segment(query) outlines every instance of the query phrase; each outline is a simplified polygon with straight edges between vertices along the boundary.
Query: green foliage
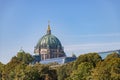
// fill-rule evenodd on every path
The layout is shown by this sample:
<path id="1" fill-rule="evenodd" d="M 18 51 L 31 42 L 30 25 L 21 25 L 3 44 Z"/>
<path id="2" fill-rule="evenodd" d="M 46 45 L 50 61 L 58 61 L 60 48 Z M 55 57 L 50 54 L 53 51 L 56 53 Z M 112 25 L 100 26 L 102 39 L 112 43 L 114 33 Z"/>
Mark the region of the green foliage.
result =
<path id="1" fill-rule="evenodd" d="M 116 53 L 111 53 L 113 54 L 110 54 L 106 57 L 104 61 L 98 63 L 95 69 L 92 70 L 92 75 L 91 75 L 93 80 L 120 80 L 120 56 L 119 58 L 120 55 Z"/>
<path id="2" fill-rule="evenodd" d="M 14 70 L 14 72 L 15 74 L 13 79 L 18 80 L 23 80 L 25 76 L 25 69 L 27 66 L 27 64 L 26 64 L 22 62 L 22 63 L 17 65 Z"/>
<path id="3" fill-rule="evenodd" d="M 67 78 L 66 67 L 62 66 L 63 67 L 59 67 L 57 72 L 58 78 L 58 80 L 65 80 L 63 79 Z"/>
<path id="4" fill-rule="evenodd" d="M 46 65 L 42 65 L 38 63 L 39 64 L 32 65 L 28 65 L 24 63 L 21 61 L 21 63 L 19 63 L 16 65 L 17 64 L 14 65 L 9 63 L 9 67 L 8 64 L 6 66 L 4 70 L 3 71 L 2 76 L 2 80 L 46 80 L 44 79 L 53 80 L 57 80 L 57 75 L 56 70 L 52 69 L 48 66 Z M 10 69 L 11 67 L 11 71 Z"/>
<path id="5" fill-rule="evenodd" d="M 70 72 L 71 74 L 73 70 L 73 66 L 74 62 L 70 62 L 72 63 L 69 63 L 59 67 L 58 68 L 57 70 L 58 80 L 66 80 L 64 79 L 70 76 Z"/>
<path id="6" fill-rule="evenodd" d="M 120 58 L 120 54 L 113 52 L 113 53 L 106 55 L 108 56 L 104 59 L 107 60 L 111 60 L 113 58 Z"/>
<path id="7" fill-rule="evenodd" d="M 2 73 L 4 66 L 5 65 L 0 62 L 0 80 L 2 80 Z"/>
<path id="8" fill-rule="evenodd" d="M 8 73 L 11 71 L 13 71 L 18 64 L 21 64 L 20 60 L 15 56 L 14 56 L 9 63 L 6 64 L 4 70 L 7 74 Z"/>
<path id="9" fill-rule="evenodd" d="M 98 62 L 102 60 L 101 56 L 98 55 L 98 53 L 87 53 L 89 54 L 80 55 L 76 61 L 75 61 L 74 65 L 74 69 L 77 69 L 78 65 L 82 63 L 83 62 L 88 62 L 92 63 L 94 67 L 95 67 Z"/>
<path id="10" fill-rule="evenodd" d="M 34 58 L 28 53 L 22 52 L 18 52 L 17 57 L 19 60 L 27 64 L 28 64 L 34 60 Z"/>
<path id="11" fill-rule="evenodd" d="M 37 63 L 33 65 L 29 65 L 29 64 L 33 59 L 33 57 L 28 53 L 26 53 L 22 51 L 17 54 L 17 56 L 15 56 L 5 65 L 0 62 L 0 80 L 120 80 L 120 55 L 116 53 L 109 54 L 103 61 L 100 56 L 96 53 L 92 53 L 81 55 L 80 55 L 76 61 L 65 64 L 61 66 L 60 64 L 57 68 L 51 67 L 59 64 L 55 63 L 45 65 L 38 63 Z"/>
<path id="12" fill-rule="evenodd" d="M 28 65 L 24 71 L 24 75 L 23 80 L 39 80 L 40 79 L 39 74 L 36 68 L 33 67 Z"/>
<path id="13" fill-rule="evenodd" d="M 66 79 L 69 80 L 88 80 L 89 78 L 90 73 L 91 75 L 91 70 L 93 67 L 94 66 L 90 63 L 88 62 L 84 62 L 80 64 L 79 63 L 77 70 L 74 70 L 70 77 Z"/>
<path id="14" fill-rule="evenodd" d="M 14 80 L 19 80 L 19 76 L 20 77 L 22 76 L 23 77 L 24 76 L 24 72 L 25 68 L 33 59 L 33 57 L 28 53 L 23 52 L 19 52 L 16 57 L 15 55 L 10 61 L 10 62 L 7 63 L 4 67 L 2 71 L 2 80 L 7 80 L 7 79 L 12 80 L 16 79 Z M 21 80 L 21 78 L 20 79 Z"/>
<path id="15" fill-rule="evenodd" d="M 47 65 L 43 65 L 38 63 L 39 64 L 36 64 L 32 67 L 36 68 L 39 74 L 41 80 L 43 79 L 44 80 L 45 78 L 49 78 L 49 80 L 57 80 L 57 75 L 56 70 L 55 70 L 51 68 Z"/>
<path id="16" fill-rule="evenodd" d="M 5 65 L 3 71 L 2 76 L 2 80 L 6 79 L 5 80 L 7 79 L 12 80 L 14 80 L 15 76 L 19 73 L 20 73 L 20 70 L 24 68 L 19 66 L 23 66 L 26 67 L 26 64 L 22 62 L 21 62 L 16 56 L 12 58 L 10 62 Z"/>

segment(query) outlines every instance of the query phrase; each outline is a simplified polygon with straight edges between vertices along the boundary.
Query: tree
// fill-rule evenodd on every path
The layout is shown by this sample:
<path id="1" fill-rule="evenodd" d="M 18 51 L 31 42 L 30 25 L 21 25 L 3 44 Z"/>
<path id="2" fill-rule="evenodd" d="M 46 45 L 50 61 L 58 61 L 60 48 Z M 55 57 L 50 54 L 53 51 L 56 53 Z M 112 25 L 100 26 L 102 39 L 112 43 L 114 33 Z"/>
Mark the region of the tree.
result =
<path id="1" fill-rule="evenodd" d="M 11 76 L 9 75 L 11 75 L 13 70 L 14 70 L 15 66 L 21 62 L 14 56 L 10 61 L 10 62 L 5 65 L 2 72 L 2 80 L 9 80 L 7 79 L 12 80 Z"/>
<path id="2" fill-rule="evenodd" d="M 59 67 L 57 72 L 58 78 L 58 80 L 65 80 L 63 79 L 67 78 L 66 68 L 68 67 L 61 66 L 63 67 Z"/>
<path id="3" fill-rule="evenodd" d="M 32 66 L 30 66 L 28 65 L 25 70 L 24 73 L 24 75 L 23 80 L 40 80 L 40 77 L 38 72 L 37 69 Z"/>
<path id="4" fill-rule="evenodd" d="M 68 63 L 57 68 L 57 70 L 58 80 L 66 80 L 64 79 L 70 76 L 70 72 L 71 74 L 73 70 L 73 66 L 74 62 L 69 62 L 71 63 Z"/>
<path id="5" fill-rule="evenodd" d="M 33 56 L 28 53 L 22 52 L 18 52 L 17 54 L 17 58 L 21 61 L 22 61 L 27 64 L 31 63 L 34 59 L 35 58 L 31 57 Z"/>
<path id="6" fill-rule="evenodd" d="M 115 52 L 112 53 L 107 55 L 108 56 L 104 59 L 107 60 L 111 60 L 113 58 L 120 58 L 120 54 L 119 54 Z"/>
<path id="7" fill-rule="evenodd" d="M 14 77 L 15 80 L 23 80 L 25 76 L 25 71 L 27 64 L 26 64 L 22 62 L 22 63 L 17 65 L 14 69 L 15 76 Z"/>
<path id="8" fill-rule="evenodd" d="M 92 63 L 94 67 L 95 67 L 98 62 L 102 60 L 101 56 L 97 53 L 87 53 L 89 54 L 84 54 L 79 56 L 75 62 L 74 65 L 74 69 L 77 69 L 78 65 L 82 63 L 83 62 L 88 62 Z"/>
<path id="9" fill-rule="evenodd" d="M 0 80 L 2 80 L 2 73 L 4 65 L 4 64 L 0 62 Z"/>
<path id="10" fill-rule="evenodd" d="M 120 78 L 120 59 L 119 54 L 115 53 L 111 53 L 113 54 L 110 54 L 106 57 L 104 61 L 99 62 L 95 68 L 95 69 L 92 70 L 92 75 L 91 73 L 92 79 L 93 80 L 119 80 Z"/>
<path id="11" fill-rule="evenodd" d="M 91 73 L 91 69 L 93 68 L 93 64 L 88 62 L 84 62 L 80 64 L 79 63 L 77 70 L 74 70 L 71 75 L 71 76 L 66 79 L 67 80 L 86 80 L 91 79 L 89 77 Z"/>
<path id="12" fill-rule="evenodd" d="M 50 66 L 37 63 L 38 64 L 36 64 L 33 66 L 36 70 L 37 68 L 37 70 L 39 74 L 40 80 L 45 80 L 46 79 L 53 80 L 57 80 L 57 74 L 56 70 L 51 68 Z"/>

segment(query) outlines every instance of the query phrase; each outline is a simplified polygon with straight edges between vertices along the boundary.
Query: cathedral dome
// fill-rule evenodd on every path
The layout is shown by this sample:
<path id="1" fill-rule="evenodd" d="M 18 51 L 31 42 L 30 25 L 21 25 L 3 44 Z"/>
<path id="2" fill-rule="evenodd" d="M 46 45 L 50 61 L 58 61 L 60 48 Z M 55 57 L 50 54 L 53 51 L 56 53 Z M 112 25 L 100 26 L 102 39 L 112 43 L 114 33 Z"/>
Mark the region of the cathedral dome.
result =
<path id="1" fill-rule="evenodd" d="M 48 27 L 47 34 L 42 37 L 38 42 L 36 46 L 36 48 L 47 49 L 62 49 L 62 47 L 61 43 L 57 37 L 51 34 L 50 26 L 48 24 Z"/>
<path id="2" fill-rule="evenodd" d="M 40 47 L 42 50 L 42 48 L 47 49 L 47 48 L 54 49 L 59 49 L 57 48 L 61 49 L 62 47 L 60 42 L 58 38 L 55 36 L 51 34 L 47 34 L 43 36 L 39 41 L 40 42 L 38 42 L 36 47 Z"/>
<path id="3" fill-rule="evenodd" d="M 43 60 L 48 59 L 61 57 L 65 57 L 66 55 L 64 52 L 64 50 L 61 44 L 61 43 L 57 37 L 51 34 L 50 24 L 49 26 L 48 24 L 47 34 L 45 35 L 40 39 L 35 47 L 34 52 L 35 54 L 39 54 L 42 61 Z"/>

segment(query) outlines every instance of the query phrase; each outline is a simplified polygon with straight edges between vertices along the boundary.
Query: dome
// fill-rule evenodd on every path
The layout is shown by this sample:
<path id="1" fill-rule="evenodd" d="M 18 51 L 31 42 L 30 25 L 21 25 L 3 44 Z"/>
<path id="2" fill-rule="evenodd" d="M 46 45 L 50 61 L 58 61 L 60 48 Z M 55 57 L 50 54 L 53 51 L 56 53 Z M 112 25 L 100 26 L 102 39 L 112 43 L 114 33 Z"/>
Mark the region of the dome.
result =
<path id="1" fill-rule="evenodd" d="M 47 48 L 52 49 L 62 49 L 62 46 L 58 38 L 55 36 L 51 34 L 47 34 L 43 36 L 38 42 L 36 46 L 38 49 L 38 47 L 42 49 L 42 48 L 47 49 Z"/>
<path id="2" fill-rule="evenodd" d="M 51 34 L 50 24 L 49 26 L 48 24 L 47 34 L 46 34 L 40 39 L 35 47 L 34 52 L 35 54 L 39 54 L 40 55 L 40 59 L 43 60 L 48 59 L 61 57 L 65 57 L 67 55 L 64 53 L 64 49 L 62 47 L 61 43 L 57 37 Z"/>
<path id="3" fill-rule="evenodd" d="M 51 34 L 50 24 L 49 26 L 48 24 L 47 34 L 42 37 L 38 42 L 35 48 L 48 49 L 62 49 L 62 47 L 61 43 L 57 37 Z"/>

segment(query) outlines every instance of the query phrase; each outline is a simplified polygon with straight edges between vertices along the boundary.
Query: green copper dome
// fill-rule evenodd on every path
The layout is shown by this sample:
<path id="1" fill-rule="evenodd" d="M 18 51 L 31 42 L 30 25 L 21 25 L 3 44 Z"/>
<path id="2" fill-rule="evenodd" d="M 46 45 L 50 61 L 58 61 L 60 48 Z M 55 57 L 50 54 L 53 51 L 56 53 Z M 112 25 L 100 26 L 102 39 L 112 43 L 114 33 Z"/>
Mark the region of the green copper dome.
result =
<path id="1" fill-rule="evenodd" d="M 38 42 L 36 46 L 36 48 L 40 48 L 43 49 L 41 48 L 46 49 L 62 49 L 62 46 L 58 38 L 55 36 L 51 34 L 50 26 L 48 26 L 47 34 L 42 37 Z"/>

